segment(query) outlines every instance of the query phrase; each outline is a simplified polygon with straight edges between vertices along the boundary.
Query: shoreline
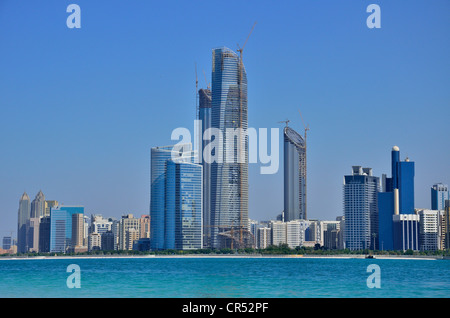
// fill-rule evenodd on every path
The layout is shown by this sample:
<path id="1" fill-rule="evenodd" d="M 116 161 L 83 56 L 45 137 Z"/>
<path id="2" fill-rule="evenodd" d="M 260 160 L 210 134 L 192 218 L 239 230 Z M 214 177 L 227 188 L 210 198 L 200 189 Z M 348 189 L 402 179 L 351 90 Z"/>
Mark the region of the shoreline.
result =
<path id="1" fill-rule="evenodd" d="M 151 254 L 149 255 L 69 255 L 65 256 L 61 255 L 57 256 L 8 256 L 0 257 L 0 261 L 3 260 L 55 260 L 78 259 L 145 259 L 149 258 L 154 259 L 160 258 L 164 259 L 185 258 L 214 258 L 218 259 L 229 258 L 270 258 L 321 259 L 359 259 L 382 260 L 388 259 L 405 260 L 449 260 L 450 257 L 446 256 L 442 256 L 394 255 L 373 255 L 373 258 L 367 258 L 366 255 L 349 255 L 345 254 L 329 255 L 295 254 L 265 254 L 267 255 L 259 254 L 197 254 L 175 255 L 157 255 Z"/>

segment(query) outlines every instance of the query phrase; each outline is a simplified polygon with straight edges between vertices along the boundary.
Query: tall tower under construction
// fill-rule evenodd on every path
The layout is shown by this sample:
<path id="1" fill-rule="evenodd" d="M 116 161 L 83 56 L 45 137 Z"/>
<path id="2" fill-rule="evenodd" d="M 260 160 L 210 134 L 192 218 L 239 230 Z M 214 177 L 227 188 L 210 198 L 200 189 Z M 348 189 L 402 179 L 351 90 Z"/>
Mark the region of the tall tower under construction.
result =
<path id="1" fill-rule="evenodd" d="M 247 75 L 240 56 L 226 47 L 213 49 L 212 60 L 212 93 L 211 126 L 220 131 L 218 143 L 223 150 L 220 162 L 215 161 L 211 163 L 211 242 L 213 248 L 247 246 L 246 241 L 250 241 L 247 228 L 248 224 L 248 138 L 246 134 L 241 132 L 246 132 L 248 127 L 247 112 Z M 227 141 L 227 133 L 230 129 L 239 132 Z"/>
<path id="2" fill-rule="evenodd" d="M 284 129 L 284 215 L 285 221 L 301 219 L 307 220 L 306 189 L 306 140 L 301 135 L 291 128 L 286 125 Z"/>

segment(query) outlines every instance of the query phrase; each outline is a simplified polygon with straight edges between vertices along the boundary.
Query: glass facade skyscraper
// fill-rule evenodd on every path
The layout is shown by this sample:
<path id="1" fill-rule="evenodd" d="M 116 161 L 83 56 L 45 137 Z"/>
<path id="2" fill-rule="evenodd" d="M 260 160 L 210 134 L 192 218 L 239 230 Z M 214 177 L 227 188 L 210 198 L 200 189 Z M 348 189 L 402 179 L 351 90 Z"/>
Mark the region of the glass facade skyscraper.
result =
<path id="1" fill-rule="evenodd" d="M 84 214 L 84 207 L 78 206 L 59 206 L 61 207 L 51 208 L 50 215 L 50 252 L 56 252 L 65 253 L 72 244 L 72 214 Z"/>
<path id="2" fill-rule="evenodd" d="M 450 200 L 450 194 L 449 189 L 447 184 L 437 183 L 432 186 L 431 191 L 431 209 L 434 210 L 444 210 L 445 208 L 445 202 L 446 200 Z"/>
<path id="3" fill-rule="evenodd" d="M 394 235 L 394 228 L 393 219 L 394 215 L 407 214 L 414 214 L 414 186 L 415 164 L 407 158 L 403 161 L 400 160 L 400 151 L 398 146 L 393 146 L 391 153 L 391 171 L 392 175 L 390 179 L 383 175 L 382 189 L 378 196 L 379 233 L 379 237 L 380 249 L 387 250 L 392 250 L 401 243 L 395 242 L 398 238 L 403 237 L 401 232 Z M 394 217 L 398 221 L 402 218 Z M 396 226 L 397 230 L 400 227 Z"/>
<path id="4" fill-rule="evenodd" d="M 198 164 L 174 160 L 167 160 L 166 183 L 166 207 L 165 211 L 166 225 L 166 248 L 185 250 L 202 248 L 202 210 L 203 166 Z"/>
<path id="5" fill-rule="evenodd" d="M 368 168 L 363 168 L 359 166 L 353 166 L 353 175 L 344 176 L 344 208 L 345 226 L 344 237 L 346 248 L 352 250 L 369 249 L 377 249 L 378 218 L 377 195 L 379 188 L 379 178 L 372 175 L 372 169 Z"/>
<path id="6" fill-rule="evenodd" d="M 239 55 L 226 47 L 213 49 L 212 56 L 212 93 L 211 126 L 219 130 L 221 134 L 217 143 L 223 148 L 221 162 L 211 162 L 211 235 L 213 247 L 220 247 L 219 232 L 234 230 L 241 234 L 239 239 L 242 239 L 242 235 L 248 224 L 248 139 L 246 132 L 248 127 L 247 110 L 247 78 L 245 69 Z M 227 140 L 227 131 L 239 131 L 238 134 Z"/>
<path id="7" fill-rule="evenodd" d="M 306 205 L 306 144 L 304 138 L 294 130 L 287 126 L 284 129 L 284 213 L 285 221 L 289 221 L 301 219 L 307 220 Z"/>
<path id="8" fill-rule="evenodd" d="M 202 247 L 202 210 L 203 166 L 199 164 L 194 164 L 195 154 L 192 150 L 192 144 L 182 144 L 177 150 L 172 146 L 151 148 L 151 196 L 150 219 L 151 250 L 163 249 L 189 249 Z"/>

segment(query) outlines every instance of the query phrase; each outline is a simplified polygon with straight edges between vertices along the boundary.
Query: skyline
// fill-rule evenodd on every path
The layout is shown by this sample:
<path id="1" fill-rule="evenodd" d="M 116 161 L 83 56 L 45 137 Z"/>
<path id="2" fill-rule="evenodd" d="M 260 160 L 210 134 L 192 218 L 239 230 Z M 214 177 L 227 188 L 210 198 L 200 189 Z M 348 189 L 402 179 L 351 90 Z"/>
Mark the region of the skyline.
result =
<path id="1" fill-rule="evenodd" d="M 416 163 L 415 192 L 417 208 L 431 208 L 430 188 L 436 183 L 450 184 L 448 136 L 449 100 L 449 43 L 444 41 L 450 20 L 445 14 L 450 5 L 440 0 L 426 6 L 424 1 L 410 1 L 407 6 L 376 0 L 382 11 L 382 29 L 372 30 L 365 26 L 367 1 L 361 4 L 322 2 L 322 6 L 314 3 L 285 1 L 281 5 L 263 0 L 258 8 L 250 3 L 241 4 L 243 11 L 252 10 L 252 14 L 236 13 L 238 22 L 231 25 L 227 19 L 233 8 L 220 7 L 223 12 L 213 14 L 218 2 L 199 2 L 198 8 L 178 1 L 160 5 L 156 13 L 151 4 L 136 2 L 128 5 L 110 0 L 108 7 L 78 0 L 82 13 L 82 29 L 70 31 L 65 24 L 67 3 L 26 1 L 20 4 L 5 0 L 0 6 L 0 37 L 7 50 L 0 50 L 0 92 L 3 115 L 0 120 L 2 156 L 0 197 L 4 203 L 1 211 L 0 237 L 16 229 L 19 198 L 25 190 L 32 200 L 40 189 L 48 200 L 56 200 L 67 205 L 84 205 L 86 213 L 118 217 L 128 213 L 147 214 L 150 203 L 150 149 L 155 146 L 172 144 L 169 133 L 178 126 L 192 129 L 195 116 L 195 63 L 198 71 L 199 88 L 207 88 L 202 73 L 211 74 L 212 49 L 219 46 L 235 47 L 237 42 L 242 45 L 254 20 L 258 23 L 245 49 L 244 60 L 248 76 L 248 100 L 249 126 L 284 129 L 279 121 L 290 119 L 290 127 L 301 133 L 303 128 L 298 109 L 311 129 L 308 135 L 308 217 L 312 219 L 333 219 L 342 214 L 342 180 L 354 165 L 371 166 L 375 177 L 390 173 L 389 151 L 396 144 L 402 152 L 402 161 L 407 156 Z M 283 210 L 283 160 L 277 174 L 259 175 L 259 165 L 249 165 L 249 217 L 258 220 L 273 218 Z M 185 11 L 193 13 L 205 22 L 199 26 L 190 25 L 193 20 Z M 146 36 L 149 30 L 153 31 L 151 40 Z M 409 21 L 414 12 L 417 21 Z M 179 5 L 175 10 L 169 6 L 174 3 Z"/>

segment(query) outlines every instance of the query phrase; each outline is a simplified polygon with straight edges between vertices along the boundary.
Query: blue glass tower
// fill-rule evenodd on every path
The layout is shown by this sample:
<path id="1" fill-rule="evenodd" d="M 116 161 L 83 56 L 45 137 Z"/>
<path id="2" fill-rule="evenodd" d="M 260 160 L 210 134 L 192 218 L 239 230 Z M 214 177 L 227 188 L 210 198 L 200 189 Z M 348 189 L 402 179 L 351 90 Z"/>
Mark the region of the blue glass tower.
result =
<path id="1" fill-rule="evenodd" d="M 392 178 L 383 178 L 384 182 L 382 191 L 378 195 L 379 238 L 380 248 L 386 250 L 392 250 L 401 245 L 396 240 L 397 237 L 403 237 L 401 233 L 394 236 L 394 226 L 393 221 L 394 215 L 407 214 L 414 214 L 414 186 L 415 166 L 414 162 L 411 162 L 407 157 L 405 161 L 400 161 L 400 151 L 398 147 L 394 146 L 391 153 L 391 168 Z M 395 220 L 400 220 L 397 216 Z"/>
<path id="2" fill-rule="evenodd" d="M 50 252 L 56 252 L 65 253 L 71 245 L 72 237 L 72 214 L 84 214 L 84 207 L 78 206 L 60 206 L 62 207 L 51 208 L 50 213 Z"/>
<path id="3" fill-rule="evenodd" d="M 202 165 L 187 162 L 170 160 L 167 161 L 166 180 L 166 239 L 165 243 L 167 248 L 185 250 L 202 248 L 202 205 L 203 169 Z"/>
<path id="4" fill-rule="evenodd" d="M 431 192 L 431 209 L 434 210 L 444 210 L 445 208 L 445 202 L 446 200 L 450 200 L 450 194 L 449 190 L 448 185 L 440 183 L 439 183 L 432 185 Z"/>
<path id="5" fill-rule="evenodd" d="M 165 249 L 166 234 L 166 230 L 172 234 L 173 234 L 173 230 L 172 225 L 165 216 L 166 202 L 165 192 L 166 186 L 166 169 L 167 161 L 177 157 L 181 157 L 186 153 L 190 153 L 192 148 L 191 144 L 184 144 L 178 149 L 174 149 L 174 146 L 155 147 L 151 149 L 151 176 L 150 195 L 151 199 L 150 206 L 150 216 L 151 220 L 150 225 L 151 245 L 151 249 L 156 250 L 161 249 Z"/>

